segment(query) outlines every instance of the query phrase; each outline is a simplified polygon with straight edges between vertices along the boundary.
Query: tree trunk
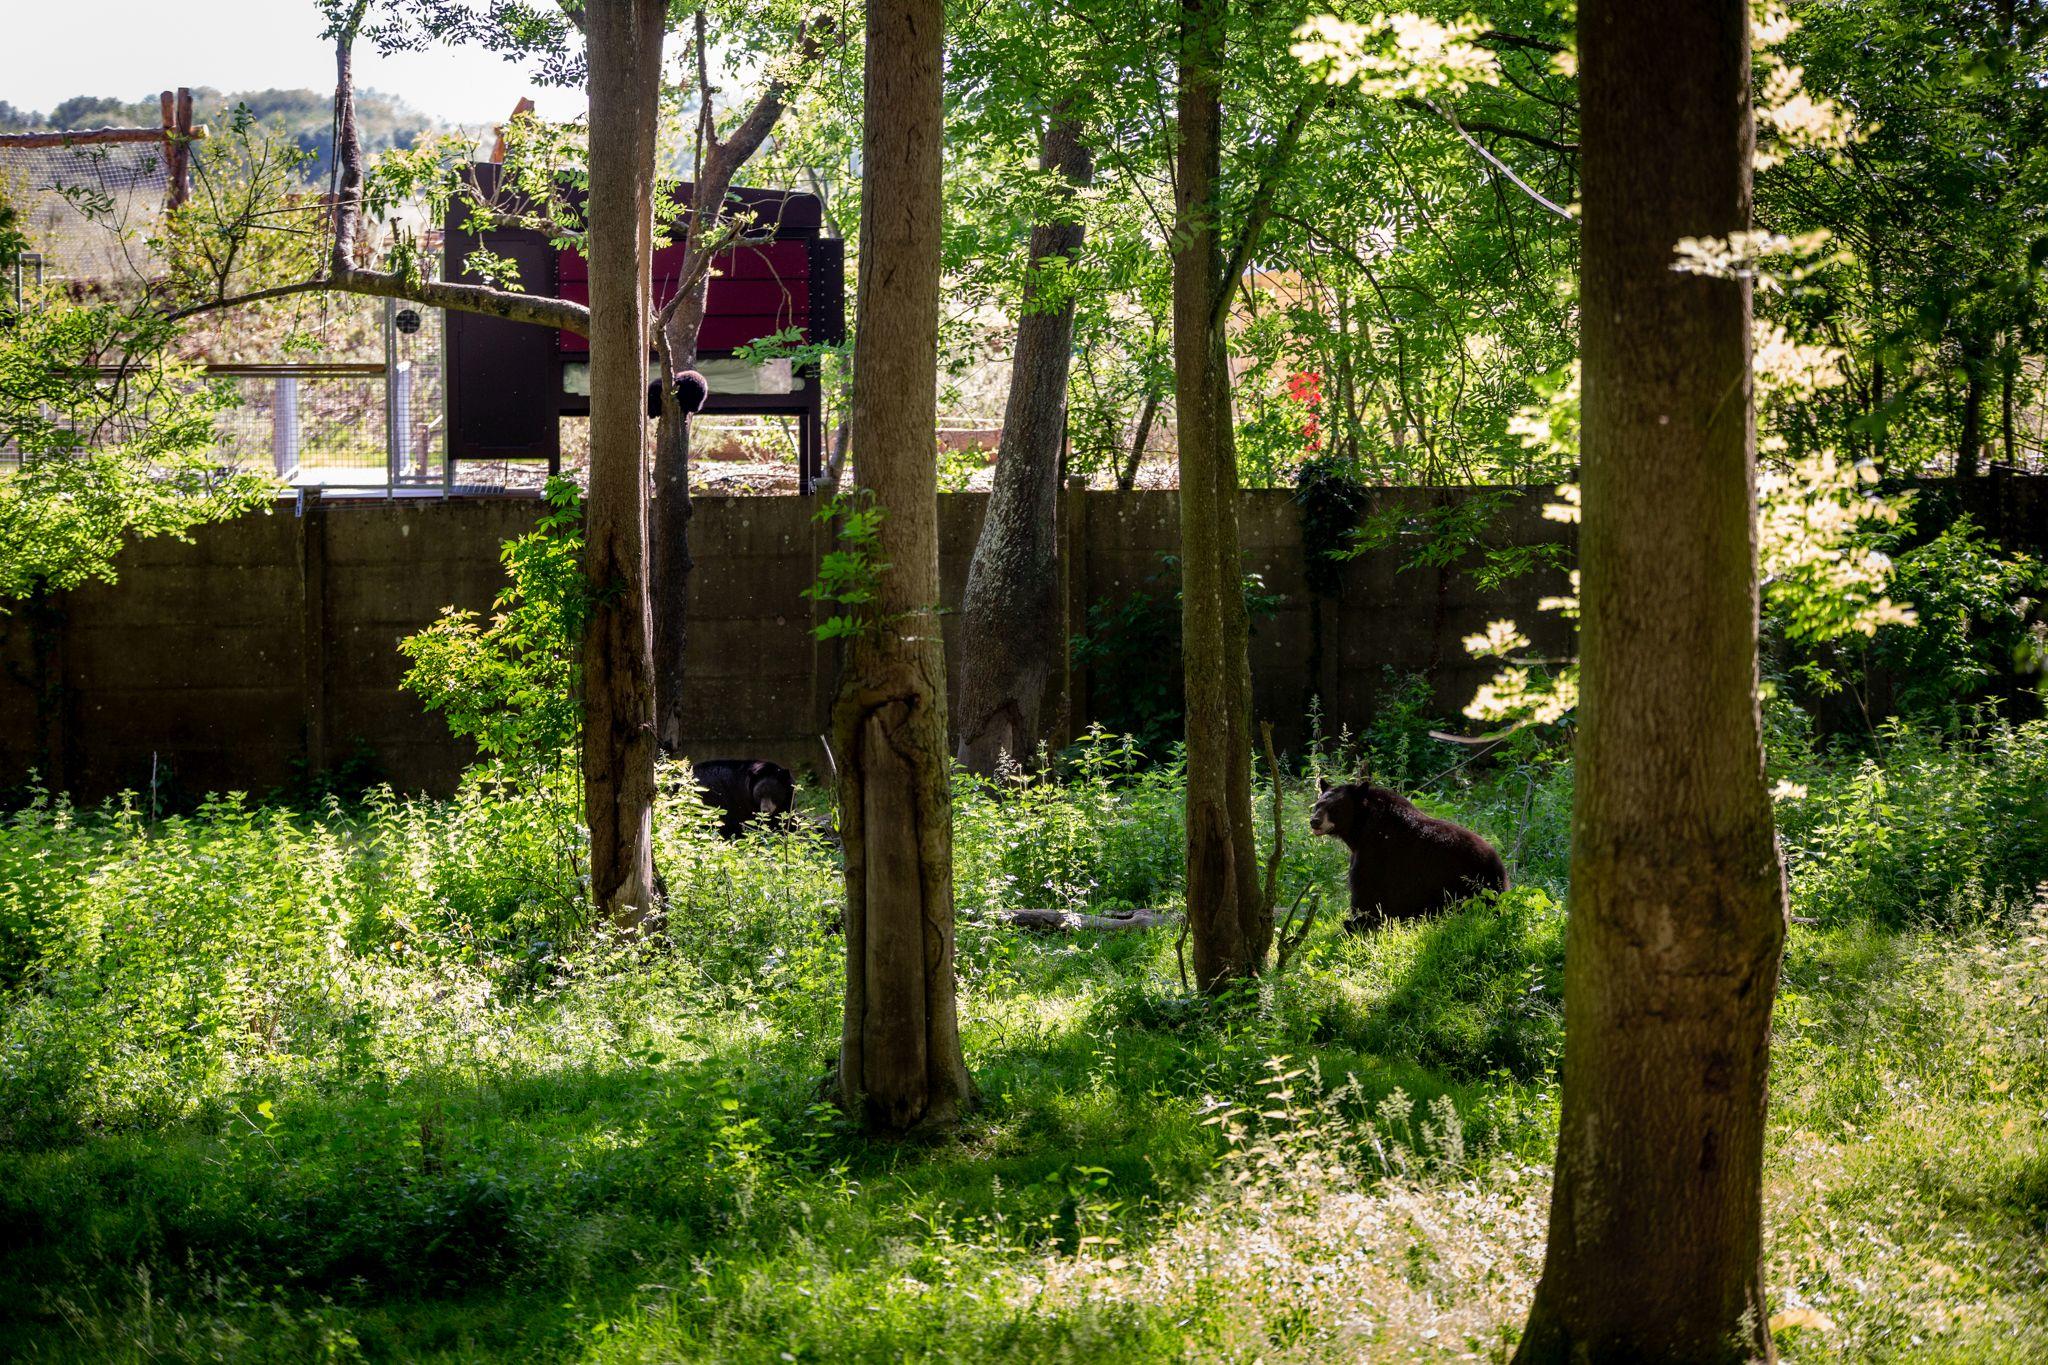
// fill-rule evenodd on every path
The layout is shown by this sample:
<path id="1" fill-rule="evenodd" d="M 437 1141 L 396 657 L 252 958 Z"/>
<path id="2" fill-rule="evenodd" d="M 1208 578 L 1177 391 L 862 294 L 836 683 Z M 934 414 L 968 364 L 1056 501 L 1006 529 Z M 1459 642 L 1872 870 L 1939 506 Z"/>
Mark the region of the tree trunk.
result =
<path id="1" fill-rule="evenodd" d="M 1962 407 L 1955 473 L 1959 477 L 1974 477 L 1979 475 L 1981 452 L 1984 441 L 1983 409 L 1987 384 L 1985 371 L 1987 360 L 1982 347 L 1966 341 L 1962 351 L 1965 387 Z"/>
<path id="2" fill-rule="evenodd" d="M 705 48 L 705 24 L 701 9 L 695 22 L 702 97 L 699 143 L 702 152 L 692 186 L 692 202 L 684 227 L 684 256 L 678 294 L 659 314 L 655 339 L 662 369 L 662 404 L 656 430 L 651 520 L 658 740 L 664 752 L 680 754 L 685 742 L 682 726 L 689 580 L 694 564 L 687 539 L 693 511 L 689 487 L 690 417 L 676 400 L 678 375 L 695 367 L 700 333 L 707 309 L 712 262 L 727 235 L 726 199 L 738 170 L 753 156 L 784 113 L 790 87 L 787 77 L 774 77 L 739 125 L 723 141 L 716 136 Z M 797 46 L 807 61 L 817 54 L 811 23 L 800 27 Z"/>
<path id="3" fill-rule="evenodd" d="M 943 0 L 870 0 L 866 15 L 864 165 L 852 438 L 861 487 L 881 512 L 875 602 L 863 633 L 851 641 L 833 719 L 845 870 L 846 1009 L 836 1085 L 841 1104 L 875 1130 L 898 1132 L 954 1120 L 971 1096 L 956 1020 L 946 691 L 939 621 L 935 422 L 940 260 Z"/>
<path id="4" fill-rule="evenodd" d="M 1785 927 L 1784 886 L 1761 759 L 1749 285 L 1673 272 L 1673 245 L 1683 237 L 1724 237 L 1750 226 L 1751 107 L 1746 0 L 1675 6 L 1581 0 L 1579 30 L 1582 126 L 1583 610 L 1561 1128 L 1546 1259 L 1518 1362 L 1771 1359 L 1761 1267 L 1761 1177 L 1770 1018 Z"/>
<path id="5" fill-rule="evenodd" d="M 677 376 L 694 368 L 709 282 L 707 275 L 672 313 L 657 319 L 655 339 L 662 375 L 660 412 L 655 431 L 651 514 L 654 635 L 657 687 L 657 737 L 660 750 L 673 756 L 684 751 L 683 716 L 689 585 L 694 562 L 689 545 L 689 527 L 694 512 L 690 490 L 690 420 L 678 401 Z"/>
<path id="6" fill-rule="evenodd" d="M 1129 454 L 1126 462 L 1118 474 L 1117 484 L 1120 491 L 1133 491 L 1139 467 L 1142 462 L 1162 398 L 1159 392 L 1148 389 L 1144 395 L 1136 422 Z"/>
<path id="7" fill-rule="evenodd" d="M 658 905 L 651 832 L 656 760 L 651 612 L 648 595 L 646 409 L 653 162 L 666 5 L 657 0 L 596 0 L 586 8 L 590 104 L 589 232 L 591 417 L 584 570 L 593 599 L 584 645 L 583 767 L 586 817 L 591 837 L 591 892 L 596 909 L 624 928 L 638 926 Z"/>
<path id="8" fill-rule="evenodd" d="M 965 586 L 961 618 L 962 688 L 958 760 L 970 773 L 993 775 L 1004 752 L 1026 761 L 1041 737 L 1040 713 L 1048 682 L 1057 672 L 1067 633 L 1058 572 L 1056 515 L 1073 335 L 1074 299 L 1063 281 L 1054 284 L 1060 295 L 1048 307 L 1043 273 L 1060 258 L 1072 258 L 1082 246 L 1084 227 L 1068 216 L 1034 226 L 994 486 Z M 1068 186 L 1086 186 L 1092 179 L 1092 160 L 1075 124 L 1055 118 L 1042 140 L 1041 168 L 1061 175 Z"/>
<path id="9" fill-rule="evenodd" d="M 2001 439 L 2002 459 L 2009 466 L 2017 466 L 2016 418 L 2016 393 L 2018 373 L 2021 359 L 2017 339 L 2013 339 L 2001 354 Z"/>
<path id="10" fill-rule="evenodd" d="M 1204 991 L 1218 991 L 1259 971 L 1271 942 L 1271 915 L 1260 899 L 1250 799 L 1250 726 L 1249 627 L 1241 580 L 1237 476 L 1222 306 L 1235 281 L 1225 278 L 1217 224 L 1222 82 L 1228 0 L 1181 0 L 1175 243 L 1173 262 L 1175 381 L 1179 445 L 1186 739 L 1186 899 L 1196 981 Z"/>

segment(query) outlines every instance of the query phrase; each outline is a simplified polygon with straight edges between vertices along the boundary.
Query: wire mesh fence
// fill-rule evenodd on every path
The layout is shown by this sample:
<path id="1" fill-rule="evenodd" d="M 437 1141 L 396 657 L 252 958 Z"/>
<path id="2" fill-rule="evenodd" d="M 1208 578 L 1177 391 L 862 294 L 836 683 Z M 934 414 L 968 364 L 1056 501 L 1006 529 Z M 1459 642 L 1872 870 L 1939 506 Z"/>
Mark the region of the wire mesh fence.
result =
<path id="1" fill-rule="evenodd" d="M 103 289 L 149 277 L 159 266 L 150 235 L 162 212 L 170 186 L 165 148 L 160 141 L 135 143 L 34 145 L 0 144 L 0 196 L 17 210 L 16 229 L 26 238 L 35 267 L 44 279 L 88 282 Z"/>
<path id="2" fill-rule="evenodd" d="M 234 383 L 239 401 L 216 425 L 223 461 L 244 468 L 267 468 L 278 478 L 300 486 L 434 488 L 445 483 L 445 409 L 441 355 L 444 321 L 439 310 L 393 305 L 386 317 L 387 361 L 349 364 L 215 367 L 213 373 Z"/>
<path id="3" fill-rule="evenodd" d="M 401 488 L 445 487 L 444 316 L 437 310 L 380 300 L 342 298 L 310 323 L 301 310 L 239 310 L 231 324 L 223 313 L 174 345 L 180 360 L 201 365 L 165 382 L 214 385 L 230 400 L 214 422 L 214 454 L 222 466 L 265 471 L 291 484 Z M 149 310 L 170 269 L 162 241 L 167 207 L 179 201 L 193 161 L 212 155 L 206 130 L 189 128 L 189 94 L 164 95 L 164 129 L 105 129 L 7 135 L 0 139 L 0 198 L 13 207 L 28 248 L 0 285 L 0 306 L 99 304 Z M 74 389 L 77 411 L 37 410 L 27 427 L 41 422 L 92 449 L 132 443 L 153 417 L 149 402 L 131 403 L 138 368 L 118 352 L 102 356 L 99 382 Z M 0 470 L 20 464 L 23 455 L 0 438 Z M 316 360 L 303 361 L 310 340 Z"/>

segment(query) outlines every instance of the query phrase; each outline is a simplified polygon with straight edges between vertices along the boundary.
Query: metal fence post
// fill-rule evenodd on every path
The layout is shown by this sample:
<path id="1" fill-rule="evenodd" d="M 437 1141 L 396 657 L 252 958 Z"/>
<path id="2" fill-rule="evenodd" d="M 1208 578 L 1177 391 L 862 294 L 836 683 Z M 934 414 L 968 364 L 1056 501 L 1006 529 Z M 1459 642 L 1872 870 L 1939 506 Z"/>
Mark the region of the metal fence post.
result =
<path id="1" fill-rule="evenodd" d="M 415 467 L 415 453 L 412 447 L 412 429 L 410 418 L 413 389 L 413 361 L 407 359 L 394 361 L 392 384 L 394 413 L 393 422 L 393 465 L 402 478 L 413 478 L 424 474 L 423 461 L 418 463 L 423 467 Z"/>
<path id="2" fill-rule="evenodd" d="M 280 375 L 274 381 L 272 421 L 272 442 L 274 471 L 281 480 L 291 480 L 298 469 L 300 439 L 298 406 L 297 377 L 293 375 Z"/>
<path id="3" fill-rule="evenodd" d="M 398 433 L 403 423 L 398 403 L 398 382 L 396 360 L 396 299 L 388 297 L 384 300 L 383 319 L 383 352 L 384 360 L 387 473 L 387 496 L 391 495 L 404 478 L 400 459 L 400 442 Z"/>

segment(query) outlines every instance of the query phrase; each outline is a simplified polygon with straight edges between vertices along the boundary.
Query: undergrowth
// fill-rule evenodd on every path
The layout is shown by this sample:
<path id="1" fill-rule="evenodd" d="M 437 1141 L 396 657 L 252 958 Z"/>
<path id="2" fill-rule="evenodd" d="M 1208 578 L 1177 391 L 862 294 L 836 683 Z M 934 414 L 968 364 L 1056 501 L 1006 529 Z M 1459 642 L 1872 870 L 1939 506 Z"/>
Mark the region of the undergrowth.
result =
<path id="1" fill-rule="evenodd" d="M 813 836 L 762 832 L 728 843 L 673 774 L 658 807 L 659 854 L 674 901 L 661 942 L 620 942 L 585 922 L 569 795 L 480 779 L 446 802 L 372 797 L 303 811 L 222 798 L 175 820 L 41 799 L 7 817 L 0 870 L 0 1356 L 29 1359 L 1045 1360 L 1503 1358 L 1538 1271 L 1555 1115 L 1571 770 L 1545 752 L 1419 769 L 1418 800 L 1479 827 L 1511 858 L 1516 890 L 1433 922 L 1349 937 L 1329 917 L 1282 976 L 1220 1003 L 1184 993 L 1170 930 L 1037 939 L 977 913 L 1018 906 L 1178 906 L 1179 770 L 1097 735 L 1058 772 L 955 788 L 962 1029 L 981 1104 L 947 1141 L 871 1143 L 818 1100 L 839 1037 L 842 967 L 835 854 Z M 1778 1008 L 1767 1199 L 1773 1322 L 1787 1359 L 2025 1360 L 2048 1353 L 2048 928 L 2037 887 L 2048 874 L 2048 725 L 1985 718 L 1941 738 L 1895 728 L 1871 756 L 1831 753 L 1780 727 L 1772 756 L 1796 913 Z M 1308 783 L 1288 779 L 1283 890 L 1344 894 L 1341 850 L 1305 836 Z"/>

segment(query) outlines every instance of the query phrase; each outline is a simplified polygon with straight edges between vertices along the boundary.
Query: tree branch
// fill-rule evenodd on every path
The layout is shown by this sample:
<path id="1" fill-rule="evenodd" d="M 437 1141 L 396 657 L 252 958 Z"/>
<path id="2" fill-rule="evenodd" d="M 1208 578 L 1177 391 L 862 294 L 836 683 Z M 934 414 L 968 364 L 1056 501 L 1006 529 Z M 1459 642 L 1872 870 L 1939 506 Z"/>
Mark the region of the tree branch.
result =
<path id="1" fill-rule="evenodd" d="M 1569 50 L 1563 45 L 1555 42 L 1494 30 L 1489 30 L 1478 35 L 1479 43 L 1544 52 L 1555 55 L 1564 53 Z"/>
<path id="2" fill-rule="evenodd" d="M 1331 87 L 1318 86 L 1301 100 L 1290 117 L 1262 171 L 1251 201 L 1251 206 L 1225 267 L 1210 323 L 1212 330 L 1225 326 L 1241 278 L 1272 215 L 1272 196 L 1275 183 L 1292 158 L 1309 119 L 1328 97 Z"/>
<path id="3" fill-rule="evenodd" d="M 1406 107 L 1439 114 L 1461 131 L 1489 133 L 1519 141 L 1564 155 L 1575 155 L 1580 151 L 1577 143 L 1564 141 L 1509 125 L 1483 120 L 1466 119 L 1461 122 L 1451 115 L 1448 110 L 1424 99 L 1405 99 L 1401 101 Z"/>
<path id="4" fill-rule="evenodd" d="M 1568 209 L 1555 203 L 1528 184 L 1506 163 L 1467 132 L 1453 113 L 1431 101 L 1426 101 L 1428 107 L 1445 119 L 1463 141 L 1497 169 L 1536 203 L 1567 222 L 1577 222 Z"/>
<path id="5" fill-rule="evenodd" d="M 328 292 L 392 298 L 427 306 L 498 317 L 505 320 L 588 335 L 589 308 L 571 301 L 512 292 L 478 284 L 410 279 L 397 273 L 350 268 L 342 277 L 325 277 L 208 300 L 168 313 L 165 320 L 174 322 L 213 312 L 307 293 Z"/>

